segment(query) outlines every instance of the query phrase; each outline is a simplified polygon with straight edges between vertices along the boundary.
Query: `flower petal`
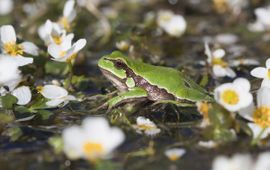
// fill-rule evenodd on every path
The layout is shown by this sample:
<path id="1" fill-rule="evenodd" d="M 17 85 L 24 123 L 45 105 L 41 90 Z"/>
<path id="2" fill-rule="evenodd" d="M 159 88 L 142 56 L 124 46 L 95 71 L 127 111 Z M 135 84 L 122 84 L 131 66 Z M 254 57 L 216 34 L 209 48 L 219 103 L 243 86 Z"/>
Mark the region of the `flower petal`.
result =
<path id="1" fill-rule="evenodd" d="M 14 2 L 11 0 L 1 0 L 0 3 L 0 15 L 6 15 L 10 13 L 13 9 Z"/>
<path id="2" fill-rule="evenodd" d="M 59 99 L 64 97 L 68 95 L 68 93 L 64 88 L 54 85 L 46 85 L 43 87 L 42 88 L 40 92 L 45 98 L 52 99 Z"/>
<path id="3" fill-rule="evenodd" d="M 253 169 L 256 170 L 269 170 L 270 168 L 270 160 L 269 162 L 270 158 L 270 152 L 266 152 L 261 154 L 260 154 L 255 164 Z"/>
<path id="4" fill-rule="evenodd" d="M 74 9 L 75 1 L 73 0 L 69 0 L 67 1 L 66 2 L 66 3 L 64 7 L 63 15 L 68 18 L 68 16 L 72 14 Z"/>
<path id="5" fill-rule="evenodd" d="M 22 66 L 30 64 L 34 63 L 33 62 L 33 58 L 20 56 L 16 56 L 11 58 L 17 63 L 17 66 Z"/>
<path id="6" fill-rule="evenodd" d="M 205 52 L 204 50 L 205 55 L 209 58 L 207 58 L 207 62 L 210 63 L 212 62 L 212 57 L 213 59 L 212 53 L 209 47 L 209 45 L 206 41 L 204 44 Z"/>
<path id="7" fill-rule="evenodd" d="M 253 133 L 253 139 L 257 138 L 260 134 L 263 129 L 258 125 L 254 123 L 248 123 L 248 125 L 252 131 Z M 263 139 L 267 137 L 269 133 L 269 130 L 265 130 L 260 137 L 260 139 Z"/>
<path id="8" fill-rule="evenodd" d="M 22 45 L 24 52 L 25 52 L 34 56 L 36 56 L 40 53 L 38 53 L 38 48 L 34 43 L 30 42 L 24 42 L 20 44 Z"/>
<path id="9" fill-rule="evenodd" d="M 13 26 L 9 25 L 5 25 L 0 28 L 0 32 L 1 42 L 5 44 L 6 43 L 14 42 L 15 44 L 16 40 L 16 34 Z"/>
<path id="10" fill-rule="evenodd" d="M 61 54 L 63 51 L 61 47 L 61 46 L 55 44 L 51 44 L 48 46 L 48 50 L 47 50 L 50 55 L 54 58 L 56 59 L 61 58 Z"/>
<path id="11" fill-rule="evenodd" d="M 13 92 L 12 90 L 12 95 L 16 97 L 18 99 L 17 104 L 20 105 L 24 105 L 28 104 L 31 100 L 32 95 L 29 87 L 27 86 L 22 86 L 18 88 L 16 88 Z"/>
<path id="12" fill-rule="evenodd" d="M 253 121 L 253 116 L 252 116 L 255 109 L 255 106 L 253 102 L 252 101 L 250 105 L 246 107 L 241 109 L 238 111 L 239 115 L 246 119 L 250 121 Z"/>
<path id="13" fill-rule="evenodd" d="M 86 138 L 83 129 L 82 129 L 78 126 L 74 126 L 67 128 L 63 131 L 62 135 L 64 146 L 64 151 L 67 156 L 71 159 L 77 159 L 83 157 L 84 155 L 82 148 L 83 144 L 86 140 Z"/>
<path id="14" fill-rule="evenodd" d="M 86 44 L 86 39 L 79 39 L 76 43 L 75 42 L 73 46 L 76 48 L 74 49 L 75 53 L 76 53 L 82 49 Z"/>
<path id="15" fill-rule="evenodd" d="M 213 68 L 213 74 L 217 77 L 225 77 L 227 74 L 226 69 L 218 65 L 214 65 Z"/>
<path id="16" fill-rule="evenodd" d="M 238 78 L 234 80 L 233 84 L 236 86 L 241 88 L 242 90 L 249 91 L 251 87 L 250 83 L 247 79 L 243 78 Z"/>
<path id="17" fill-rule="evenodd" d="M 226 67 L 225 69 L 226 71 L 226 75 L 231 78 L 232 78 L 236 77 L 236 73 L 234 72 L 235 71 L 230 68 L 231 67 Z"/>
<path id="18" fill-rule="evenodd" d="M 266 62 L 266 68 L 270 69 L 270 59 L 267 59 Z"/>
<path id="19" fill-rule="evenodd" d="M 63 42 L 62 40 L 61 47 L 64 48 L 62 49 L 66 51 L 72 47 L 72 41 L 74 37 L 74 35 L 75 34 L 72 33 L 68 34 L 69 35 L 63 37 Z"/>
<path id="20" fill-rule="evenodd" d="M 53 99 L 47 102 L 46 101 L 46 105 L 52 107 L 56 107 L 62 103 L 64 102 L 64 100 L 60 98 L 61 99 Z"/>
<path id="21" fill-rule="evenodd" d="M 255 68 L 249 73 L 253 76 L 259 78 L 265 78 L 267 74 L 267 69 L 263 67 L 258 67 L 256 68 Z"/>
<path id="22" fill-rule="evenodd" d="M 262 87 L 258 90 L 257 95 L 257 103 L 258 107 L 262 106 L 266 106 L 270 107 L 270 87 Z"/>
<path id="23" fill-rule="evenodd" d="M 265 79 L 267 78 L 263 79 L 262 84 L 261 82 L 261 87 L 266 87 L 270 88 L 270 79 Z"/>
<path id="24" fill-rule="evenodd" d="M 223 58 L 225 55 L 226 54 L 224 50 L 222 49 L 218 49 L 214 51 L 213 50 L 213 54 L 214 58 Z"/>

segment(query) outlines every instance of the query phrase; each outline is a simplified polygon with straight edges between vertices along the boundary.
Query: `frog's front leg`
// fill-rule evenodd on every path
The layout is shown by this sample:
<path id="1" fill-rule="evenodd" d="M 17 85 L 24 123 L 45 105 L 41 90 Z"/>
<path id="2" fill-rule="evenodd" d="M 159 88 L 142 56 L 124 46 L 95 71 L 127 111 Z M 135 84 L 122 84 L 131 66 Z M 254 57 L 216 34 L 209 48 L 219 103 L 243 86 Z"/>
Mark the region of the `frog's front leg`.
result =
<path id="1" fill-rule="evenodd" d="M 148 96 L 147 91 L 143 89 L 138 87 L 134 87 L 134 88 L 129 89 L 129 91 L 122 93 L 115 97 L 114 97 L 108 101 L 108 106 L 110 110 L 113 107 L 117 106 L 119 104 L 131 99 L 137 99 L 146 98 Z"/>

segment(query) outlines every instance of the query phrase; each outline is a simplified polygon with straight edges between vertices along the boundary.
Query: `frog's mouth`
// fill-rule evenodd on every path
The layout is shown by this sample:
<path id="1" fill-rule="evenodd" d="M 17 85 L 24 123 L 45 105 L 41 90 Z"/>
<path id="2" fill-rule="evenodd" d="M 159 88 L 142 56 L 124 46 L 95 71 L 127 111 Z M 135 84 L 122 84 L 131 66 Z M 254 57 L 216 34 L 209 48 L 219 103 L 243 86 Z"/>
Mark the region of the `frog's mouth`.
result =
<path id="1" fill-rule="evenodd" d="M 111 81 L 114 86 L 121 92 L 123 91 L 127 91 L 128 87 L 126 85 L 124 80 L 112 74 L 108 71 L 104 69 L 100 68 L 101 71 L 104 76 Z"/>

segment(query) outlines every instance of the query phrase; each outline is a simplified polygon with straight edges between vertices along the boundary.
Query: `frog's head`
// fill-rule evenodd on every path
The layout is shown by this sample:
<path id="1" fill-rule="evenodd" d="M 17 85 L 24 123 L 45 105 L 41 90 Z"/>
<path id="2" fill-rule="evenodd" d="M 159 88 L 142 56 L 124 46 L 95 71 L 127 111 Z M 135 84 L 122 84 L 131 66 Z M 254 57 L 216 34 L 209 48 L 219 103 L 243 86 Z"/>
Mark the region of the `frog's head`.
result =
<path id="1" fill-rule="evenodd" d="M 121 91 L 126 90 L 127 88 L 125 81 L 127 77 L 126 71 L 125 69 L 127 61 L 127 57 L 122 54 L 121 52 L 116 51 L 108 55 L 104 56 L 98 61 L 98 65 L 100 69 L 104 75 L 106 77 Z"/>

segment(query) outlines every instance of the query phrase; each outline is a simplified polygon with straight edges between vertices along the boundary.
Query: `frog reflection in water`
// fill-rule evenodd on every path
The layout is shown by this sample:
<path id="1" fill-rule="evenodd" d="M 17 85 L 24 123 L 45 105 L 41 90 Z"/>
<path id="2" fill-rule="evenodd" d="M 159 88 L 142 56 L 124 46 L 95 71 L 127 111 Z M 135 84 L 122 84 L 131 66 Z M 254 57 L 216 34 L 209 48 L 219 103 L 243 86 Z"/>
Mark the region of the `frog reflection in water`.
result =
<path id="1" fill-rule="evenodd" d="M 171 68 L 159 66 L 155 66 L 131 59 L 122 54 L 121 52 L 116 51 L 111 54 L 103 57 L 99 60 L 98 65 L 104 76 L 111 81 L 116 88 L 120 91 L 119 95 L 113 98 L 108 101 L 109 107 L 113 107 L 128 100 L 129 101 L 133 99 L 148 99 L 152 101 L 187 101 L 191 102 L 204 101 L 211 101 L 213 100 L 204 89 L 178 70 Z"/>

